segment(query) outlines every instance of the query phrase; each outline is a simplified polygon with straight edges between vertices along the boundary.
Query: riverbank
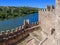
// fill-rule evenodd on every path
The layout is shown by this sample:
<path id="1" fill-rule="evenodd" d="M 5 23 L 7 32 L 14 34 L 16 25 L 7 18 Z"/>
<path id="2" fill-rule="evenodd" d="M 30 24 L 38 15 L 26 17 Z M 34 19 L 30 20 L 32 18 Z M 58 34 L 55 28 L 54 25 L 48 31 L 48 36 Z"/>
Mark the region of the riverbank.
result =
<path id="1" fill-rule="evenodd" d="M 37 13 L 38 12 L 38 8 L 26 7 L 8 7 L 10 6 L 6 7 L 2 6 L 4 7 L 0 7 L 0 19 L 6 19 L 18 17 L 22 17 L 25 16 L 29 14 Z"/>

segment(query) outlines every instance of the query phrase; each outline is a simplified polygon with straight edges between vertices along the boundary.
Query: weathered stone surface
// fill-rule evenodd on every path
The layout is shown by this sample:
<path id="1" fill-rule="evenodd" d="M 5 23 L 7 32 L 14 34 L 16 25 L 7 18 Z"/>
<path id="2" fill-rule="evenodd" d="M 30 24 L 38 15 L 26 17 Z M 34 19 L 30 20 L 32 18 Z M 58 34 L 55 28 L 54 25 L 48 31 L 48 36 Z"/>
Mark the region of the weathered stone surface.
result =
<path id="1" fill-rule="evenodd" d="M 43 12 L 39 12 L 40 14 L 39 18 L 40 16 L 40 20 L 38 21 L 40 21 L 42 30 L 48 33 L 48 34 L 51 33 L 51 29 L 54 28 L 55 20 L 55 12 L 53 11 L 47 11 Z"/>
<path id="2" fill-rule="evenodd" d="M 48 35 L 49 36 L 47 41 L 45 42 L 44 45 L 60 45 L 60 0 L 56 0 L 56 7 L 55 10 L 52 11 L 47 11 L 47 10 L 46 11 L 39 11 L 39 22 L 40 22 L 41 27 L 44 32 L 46 32 Z M 53 27 L 55 30 L 54 36 L 51 36 L 51 31 Z M 52 44 L 52 42 L 51 41 L 55 40 L 55 44 Z M 49 42 L 50 41 L 50 44 L 48 44 Z M 49 38 L 49 37 L 51 37 Z M 53 38 L 53 39 L 52 38 Z M 52 39 L 52 40 L 51 39 Z M 51 41 L 50 40 L 51 40 Z M 48 43 L 47 43 L 48 42 Z"/>

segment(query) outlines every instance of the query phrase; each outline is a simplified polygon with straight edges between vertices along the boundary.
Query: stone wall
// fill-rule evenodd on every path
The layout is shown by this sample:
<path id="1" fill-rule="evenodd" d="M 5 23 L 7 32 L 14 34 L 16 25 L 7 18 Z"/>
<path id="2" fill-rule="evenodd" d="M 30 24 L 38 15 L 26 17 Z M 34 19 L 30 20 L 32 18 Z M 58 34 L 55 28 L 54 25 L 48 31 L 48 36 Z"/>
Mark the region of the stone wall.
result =
<path id="1" fill-rule="evenodd" d="M 57 45 L 60 45 L 60 0 L 56 0 L 56 12 L 55 10 L 56 14 L 56 25 L 55 23 L 56 27 L 55 25 L 56 29 L 55 27 L 56 31 L 56 39 Z"/>
<path id="2" fill-rule="evenodd" d="M 22 39 L 29 35 L 29 33 L 28 33 L 26 29 L 26 31 L 23 29 L 18 29 L 18 28 L 15 30 L 10 31 L 12 32 L 8 31 L 6 32 L 8 33 L 4 33 L 3 30 L 0 35 L 0 45 L 10 45 L 16 43 Z"/>
<path id="3" fill-rule="evenodd" d="M 46 9 L 46 11 L 43 10 L 41 11 L 41 10 L 39 11 L 39 22 L 40 22 L 40 24 L 43 31 L 47 32 L 47 33 L 49 36 L 52 36 L 54 39 L 55 40 L 55 43 L 56 45 L 60 45 L 60 0 L 55 0 L 56 1 L 56 8 L 54 10 L 51 8 L 50 9 L 52 9 L 52 10 L 48 11 L 48 9 Z M 51 34 L 51 30 L 54 30 L 54 31 L 52 31 L 52 33 L 55 31 L 55 33 L 54 36 L 50 35 Z M 54 37 L 55 37 L 55 38 Z M 48 43 L 47 44 L 48 44 Z"/>
<path id="4" fill-rule="evenodd" d="M 38 25 L 38 22 L 34 22 L 34 23 L 30 25 L 29 22 L 29 21 L 26 22 L 28 23 L 27 26 L 29 27 L 25 28 L 24 28 L 26 24 L 15 29 L 10 30 L 12 31 L 8 30 L 7 30 L 6 34 L 4 31 L 1 31 L 0 38 L 0 45 L 12 45 L 19 42 L 20 41 L 26 37 L 30 35 L 28 34 L 33 31 L 34 31 L 35 28 L 39 28 L 37 27 L 30 29 L 30 28 Z"/>
<path id="5" fill-rule="evenodd" d="M 59 35 L 59 39 L 60 38 L 59 34 L 60 36 L 60 0 L 56 0 L 56 33 L 58 37 Z"/>
<path id="6" fill-rule="evenodd" d="M 56 28 L 54 27 L 55 25 L 54 26 L 55 22 L 55 9 L 50 10 L 46 9 L 43 9 L 39 11 L 39 22 L 43 31 L 44 31 L 48 34 L 52 34 L 51 33 L 52 28 Z"/>

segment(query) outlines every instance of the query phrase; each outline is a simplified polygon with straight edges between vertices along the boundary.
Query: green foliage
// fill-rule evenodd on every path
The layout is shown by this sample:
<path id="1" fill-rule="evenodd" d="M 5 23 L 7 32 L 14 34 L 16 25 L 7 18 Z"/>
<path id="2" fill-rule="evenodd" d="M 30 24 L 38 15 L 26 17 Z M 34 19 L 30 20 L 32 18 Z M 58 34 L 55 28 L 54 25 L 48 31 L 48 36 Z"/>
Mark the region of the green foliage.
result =
<path id="1" fill-rule="evenodd" d="M 1 19 L 12 18 L 19 16 L 26 16 L 28 14 L 37 13 L 38 11 L 38 9 L 37 8 L 25 7 L 0 7 L 0 17 Z"/>

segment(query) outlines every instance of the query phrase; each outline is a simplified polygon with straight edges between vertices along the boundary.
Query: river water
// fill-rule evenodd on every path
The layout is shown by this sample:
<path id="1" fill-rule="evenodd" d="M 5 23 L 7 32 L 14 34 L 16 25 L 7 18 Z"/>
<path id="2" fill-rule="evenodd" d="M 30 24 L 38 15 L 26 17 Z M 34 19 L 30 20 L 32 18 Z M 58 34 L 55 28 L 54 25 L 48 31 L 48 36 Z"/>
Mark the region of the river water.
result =
<path id="1" fill-rule="evenodd" d="M 33 13 L 35 14 L 30 14 L 23 17 L 17 17 L 12 19 L 8 19 L 7 21 L 7 19 L 3 20 L 0 20 L 0 31 L 4 31 L 14 29 L 17 27 L 22 26 L 25 19 L 29 19 L 30 24 L 33 22 L 38 22 L 38 13 Z"/>

